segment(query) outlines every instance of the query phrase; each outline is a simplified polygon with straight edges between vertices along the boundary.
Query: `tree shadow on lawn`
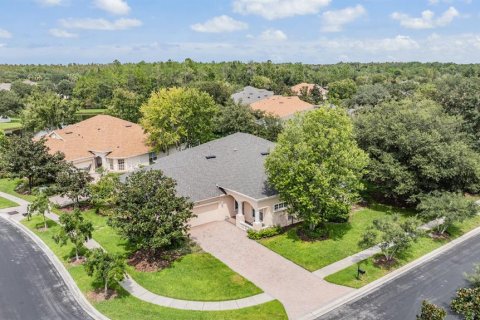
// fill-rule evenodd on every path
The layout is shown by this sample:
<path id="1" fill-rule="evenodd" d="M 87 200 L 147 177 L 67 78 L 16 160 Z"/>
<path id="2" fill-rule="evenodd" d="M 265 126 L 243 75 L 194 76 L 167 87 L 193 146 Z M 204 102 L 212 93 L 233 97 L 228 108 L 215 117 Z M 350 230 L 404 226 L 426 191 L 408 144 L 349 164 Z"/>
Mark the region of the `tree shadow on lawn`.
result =
<path id="1" fill-rule="evenodd" d="M 304 227 L 302 223 L 294 227 L 287 230 L 286 232 L 287 238 L 294 241 L 309 242 L 316 242 L 326 240 L 332 240 L 337 241 L 342 239 L 352 228 L 351 222 L 343 222 L 341 223 L 328 223 L 322 228 L 325 228 L 317 233 L 319 233 L 318 237 L 310 237 L 309 240 L 303 240 L 299 235 L 299 231 Z"/>

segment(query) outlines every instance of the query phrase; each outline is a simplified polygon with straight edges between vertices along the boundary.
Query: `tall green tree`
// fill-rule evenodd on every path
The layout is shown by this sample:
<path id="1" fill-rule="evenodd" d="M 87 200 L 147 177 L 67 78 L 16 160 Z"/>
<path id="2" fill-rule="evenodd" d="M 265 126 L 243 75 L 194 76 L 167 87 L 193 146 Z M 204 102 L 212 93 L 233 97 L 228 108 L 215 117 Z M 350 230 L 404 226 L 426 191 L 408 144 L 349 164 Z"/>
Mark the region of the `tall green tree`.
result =
<path id="1" fill-rule="evenodd" d="M 439 234 L 444 234 L 448 228 L 452 226 L 456 222 L 461 222 L 468 218 L 473 217 L 478 213 L 478 205 L 473 201 L 466 198 L 461 194 L 446 192 L 432 192 L 431 194 L 425 195 L 420 197 L 420 203 L 416 206 L 419 211 L 419 215 L 429 221 L 436 220 L 443 220 L 443 223 L 437 225 L 435 229 Z"/>
<path id="2" fill-rule="evenodd" d="M 197 89 L 180 88 L 160 89 L 162 90 L 152 93 L 150 98 L 141 108 L 142 115 L 141 124 L 149 134 L 149 141 L 156 151 L 165 151 L 174 146 L 178 148 L 195 146 L 208 141 L 213 138 L 214 127 L 213 120 L 218 111 L 218 107 L 210 95 Z"/>
<path id="3" fill-rule="evenodd" d="M 12 116 L 16 115 L 22 110 L 24 106 L 22 101 L 20 97 L 14 92 L 12 91 L 0 90 L 0 116 Z"/>
<path id="4" fill-rule="evenodd" d="M 42 93 L 37 91 L 27 99 L 26 106 L 21 115 L 21 120 L 25 129 L 30 131 L 49 130 L 59 129 L 63 125 L 68 124 L 74 121 L 76 109 L 74 104 L 69 103 L 53 92 Z"/>
<path id="5" fill-rule="evenodd" d="M 343 79 L 345 80 L 336 81 L 329 84 L 328 89 L 329 90 L 327 96 L 330 101 L 337 104 L 344 100 L 350 99 L 357 91 L 357 85 L 353 80 L 349 79 Z"/>
<path id="6" fill-rule="evenodd" d="M 231 102 L 225 106 L 221 107 L 215 119 L 215 132 L 219 135 L 224 136 L 232 134 L 237 132 L 254 133 L 257 126 L 256 122 L 256 118 L 253 113 L 250 107 L 242 104 L 238 104 Z"/>
<path id="7" fill-rule="evenodd" d="M 105 298 L 107 297 L 109 288 L 115 283 L 124 279 L 126 267 L 123 259 L 120 255 L 115 255 L 105 252 L 103 249 L 97 248 L 90 251 L 87 260 L 84 265 L 87 275 L 94 277 L 95 281 L 103 284 Z"/>
<path id="8" fill-rule="evenodd" d="M 109 173 L 104 175 L 95 183 L 89 185 L 90 200 L 92 204 L 95 208 L 97 213 L 102 213 L 103 210 L 107 210 L 112 209 L 116 201 L 120 184 L 119 176 L 117 174 Z"/>
<path id="9" fill-rule="evenodd" d="M 69 240 L 72 243 L 75 249 L 75 253 L 76 261 L 80 260 L 79 259 L 79 252 L 83 246 L 85 241 L 86 241 L 92 237 L 93 227 L 92 223 L 84 219 L 82 213 L 79 209 L 75 209 L 72 213 L 64 213 L 59 217 L 60 227 L 61 227 L 58 233 L 53 236 L 54 241 L 62 246 L 66 245 Z"/>
<path id="10" fill-rule="evenodd" d="M 287 123 L 283 132 L 279 135 L 277 144 L 266 160 L 266 168 L 269 182 L 279 193 L 282 200 L 286 202 L 289 208 L 289 212 L 305 222 L 312 229 L 327 222 L 343 217 L 347 217 L 351 206 L 358 198 L 358 191 L 362 189 L 361 179 L 368 161 L 366 154 L 357 147 L 353 133 L 353 125 L 345 112 L 338 109 L 322 108 L 304 114 L 298 115 Z"/>
<path id="11" fill-rule="evenodd" d="M 76 208 L 78 208 L 82 199 L 87 198 L 90 194 L 89 184 L 93 179 L 88 172 L 77 168 L 70 164 L 67 164 L 60 170 L 56 178 L 57 190 L 61 196 L 65 196 L 72 200 Z"/>
<path id="12" fill-rule="evenodd" d="M 126 178 L 125 183 L 120 185 L 118 192 L 117 202 L 109 221 L 136 249 L 144 251 L 148 254 L 154 255 L 160 251 L 179 247 L 187 240 L 188 222 L 194 216 L 192 212 L 193 204 L 185 197 L 176 196 L 176 182 L 158 170 L 136 171 Z"/>
<path id="13" fill-rule="evenodd" d="M 48 182 L 54 181 L 58 172 L 64 165 L 64 155 L 59 153 L 52 155 L 48 153 L 48 149 L 45 145 L 43 140 L 35 140 L 29 135 L 23 136 L 14 136 L 8 137 L 3 145 L 3 151 L 0 155 L 0 161 L 3 165 L 3 170 L 9 177 L 14 178 L 27 179 L 30 192 L 37 181 L 42 180 Z"/>
<path id="14" fill-rule="evenodd" d="M 384 103 L 374 108 L 363 109 L 355 115 L 356 136 L 360 147 L 368 153 L 371 159 L 367 178 L 374 186 L 378 186 L 377 190 L 384 198 L 402 203 L 409 201 L 417 202 L 417 197 L 421 194 L 426 194 L 432 191 L 439 190 L 456 192 L 463 191 L 477 192 L 479 188 L 480 176 L 480 156 L 472 148 L 469 140 L 462 130 L 462 119 L 457 116 L 447 115 L 439 105 L 429 100 L 404 100 Z"/>
<path id="15" fill-rule="evenodd" d="M 129 121 L 137 123 L 141 117 L 140 108 L 142 103 L 142 99 L 139 95 L 134 92 L 129 91 L 121 88 L 118 88 L 113 91 L 113 96 L 108 107 L 108 113 L 113 116 Z"/>

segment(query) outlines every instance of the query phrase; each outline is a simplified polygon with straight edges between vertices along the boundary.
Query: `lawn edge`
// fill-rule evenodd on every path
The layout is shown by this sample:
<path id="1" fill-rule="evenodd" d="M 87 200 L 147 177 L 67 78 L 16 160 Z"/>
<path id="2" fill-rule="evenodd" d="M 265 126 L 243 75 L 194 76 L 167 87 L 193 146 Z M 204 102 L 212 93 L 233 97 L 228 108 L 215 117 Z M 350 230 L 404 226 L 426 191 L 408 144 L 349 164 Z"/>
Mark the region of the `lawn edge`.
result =
<path id="1" fill-rule="evenodd" d="M 9 223 L 26 234 L 29 238 L 33 240 L 36 245 L 43 251 L 54 266 L 62 278 L 69 289 L 71 293 L 75 299 L 80 305 L 93 319 L 106 320 L 110 320 L 110 319 L 98 311 L 86 298 L 81 291 L 72 277 L 63 264 L 59 259 L 53 252 L 38 236 L 25 226 L 19 222 L 14 219 L 5 216 L 0 214 L 0 218 L 2 218 Z"/>
<path id="2" fill-rule="evenodd" d="M 312 320 L 318 317 L 326 314 L 351 301 L 366 295 L 372 291 L 385 284 L 390 282 L 411 270 L 412 269 L 421 265 L 433 259 L 447 251 L 453 248 L 457 245 L 475 236 L 480 235 L 480 226 L 474 229 L 436 249 L 409 263 L 382 277 L 362 287 L 343 297 L 338 299 L 323 307 L 301 317 L 300 320 Z"/>

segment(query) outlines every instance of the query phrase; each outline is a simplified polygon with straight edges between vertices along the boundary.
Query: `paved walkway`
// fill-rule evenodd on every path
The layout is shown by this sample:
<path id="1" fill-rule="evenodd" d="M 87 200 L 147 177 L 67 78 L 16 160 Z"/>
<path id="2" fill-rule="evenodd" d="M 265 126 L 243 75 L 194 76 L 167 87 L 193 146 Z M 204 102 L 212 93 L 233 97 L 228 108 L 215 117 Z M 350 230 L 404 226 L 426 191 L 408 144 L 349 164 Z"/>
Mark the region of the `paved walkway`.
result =
<path id="1" fill-rule="evenodd" d="M 147 290 L 137 283 L 127 274 L 126 278 L 119 284 L 133 296 L 141 300 L 161 306 L 186 310 L 212 311 L 233 310 L 262 304 L 274 300 L 272 296 L 264 293 L 240 299 L 222 301 L 210 302 L 183 300 L 157 295 Z M 15 211 L 21 213 L 25 212 L 29 202 L 8 194 L 0 192 L 0 196 L 22 205 L 14 208 L 8 208 L 0 211 L 0 214 Z M 93 239 L 89 239 L 84 245 L 89 249 L 102 248 L 100 244 Z M 50 212 L 45 215 L 53 221 L 59 222 L 59 216 L 54 213 Z M 24 218 L 20 213 L 9 217 L 18 221 Z"/>
<path id="2" fill-rule="evenodd" d="M 222 261 L 235 271 L 251 281 L 267 293 L 280 301 L 286 309 L 289 318 L 296 319 L 305 314 L 321 307 L 355 290 L 354 289 L 336 285 L 327 282 L 308 271 L 252 240 L 248 239 L 242 230 L 226 222 L 215 222 L 192 228 L 190 232 L 193 239 L 197 241 L 202 248 Z"/>

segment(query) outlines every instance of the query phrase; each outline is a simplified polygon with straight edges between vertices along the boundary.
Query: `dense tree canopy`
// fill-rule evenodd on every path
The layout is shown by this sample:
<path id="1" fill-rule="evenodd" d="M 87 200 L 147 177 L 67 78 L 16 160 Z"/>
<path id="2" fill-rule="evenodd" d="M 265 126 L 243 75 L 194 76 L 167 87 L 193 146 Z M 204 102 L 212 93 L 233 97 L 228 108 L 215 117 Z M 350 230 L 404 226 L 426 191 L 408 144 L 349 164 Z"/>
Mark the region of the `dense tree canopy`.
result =
<path id="1" fill-rule="evenodd" d="M 197 89 L 175 88 L 161 90 L 153 93 L 149 99 L 141 108 L 142 115 L 141 124 L 149 134 L 149 143 L 157 150 L 161 150 L 166 151 L 173 146 L 178 148 L 194 146 L 211 140 L 214 136 L 213 120 L 218 111 L 218 107 L 210 95 Z"/>
<path id="2" fill-rule="evenodd" d="M 138 171 L 131 174 L 119 188 L 116 206 L 109 222 L 137 249 L 143 250 L 151 254 L 164 250 L 175 248 L 183 244 L 187 238 L 188 222 L 193 216 L 192 209 L 193 205 L 187 198 L 176 196 L 176 184 L 174 180 L 165 176 L 161 171 L 150 170 L 146 171 Z"/>
<path id="3" fill-rule="evenodd" d="M 279 136 L 277 145 L 266 160 L 266 168 L 269 180 L 272 185 L 279 193 L 281 199 L 287 203 L 290 212 L 306 222 L 311 229 L 330 221 L 334 221 L 346 218 L 352 204 L 357 200 L 358 192 L 362 187 L 361 180 L 368 159 L 365 153 L 357 147 L 353 134 L 353 126 L 346 113 L 341 109 L 322 108 L 305 114 L 298 115 L 286 124 L 284 131 Z"/>
<path id="4" fill-rule="evenodd" d="M 419 194 L 436 190 L 455 191 L 468 191 L 475 192 L 479 190 L 480 174 L 480 158 L 470 145 L 470 140 L 462 131 L 462 119 L 457 116 L 447 115 L 439 105 L 432 101 L 426 100 L 404 100 L 399 102 L 391 101 L 376 107 L 363 110 L 356 115 L 355 122 L 358 143 L 370 156 L 371 160 L 369 168 L 368 180 L 379 187 L 379 191 L 387 198 L 402 202 L 415 199 Z"/>

